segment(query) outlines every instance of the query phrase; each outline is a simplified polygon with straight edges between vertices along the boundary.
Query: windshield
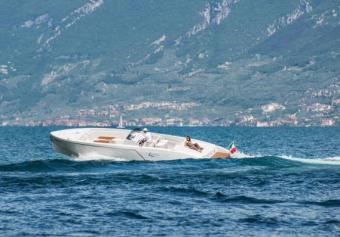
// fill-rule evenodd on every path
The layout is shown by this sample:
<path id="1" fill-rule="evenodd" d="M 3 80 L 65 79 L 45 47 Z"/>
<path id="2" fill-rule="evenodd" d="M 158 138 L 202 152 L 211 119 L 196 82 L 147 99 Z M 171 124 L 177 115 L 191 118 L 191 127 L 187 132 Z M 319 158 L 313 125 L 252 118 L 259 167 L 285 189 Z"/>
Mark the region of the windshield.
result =
<path id="1" fill-rule="evenodd" d="M 132 140 L 136 135 L 136 134 L 140 134 L 142 130 L 141 128 L 136 128 L 132 130 L 128 135 L 126 139 L 128 140 Z"/>

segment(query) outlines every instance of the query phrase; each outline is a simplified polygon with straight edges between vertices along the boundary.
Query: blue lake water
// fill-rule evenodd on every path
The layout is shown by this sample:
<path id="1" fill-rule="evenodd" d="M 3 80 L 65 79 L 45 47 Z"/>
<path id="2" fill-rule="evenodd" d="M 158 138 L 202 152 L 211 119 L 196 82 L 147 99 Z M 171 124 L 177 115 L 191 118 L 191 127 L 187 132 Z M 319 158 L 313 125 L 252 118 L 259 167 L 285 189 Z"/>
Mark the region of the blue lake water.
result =
<path id="1" fill-rule="evenodd" d="M 49 138 L 49 132 L 60 128 L 51 127 L 45 128 L 1 127 L 0 143 L 0 236 L 114 236 L 199 236 L 203 235 L 226 236 L 268 236 L 272 235 L 285 236 L 340 236 L 340 128 L 227 128 L 217 127 L 185 128 L 151 127 L 151 131 L 181 135 L 188 134 L 195 138 L 226 146 L 230 141 L 234 140 L 240 152 L 236 158 L 223 160 L 204 159 L 200 160 L 189 159 L 161 162 L 125 162 L 93 160 L 83 161 L 75 161 L 52 150 Z"/>

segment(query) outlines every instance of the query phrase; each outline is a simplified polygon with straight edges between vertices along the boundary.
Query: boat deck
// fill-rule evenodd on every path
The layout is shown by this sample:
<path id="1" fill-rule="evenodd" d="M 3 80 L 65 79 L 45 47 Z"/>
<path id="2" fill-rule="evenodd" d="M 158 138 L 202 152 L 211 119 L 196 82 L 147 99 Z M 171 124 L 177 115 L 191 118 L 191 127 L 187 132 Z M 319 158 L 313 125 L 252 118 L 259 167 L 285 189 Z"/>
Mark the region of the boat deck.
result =
<path id="1" fill-rule="evenodd" d="M 197 142 L 203 148 L 202 152 L 197 151 L 185 146 L 185 141 L 183 137 L 174 136 L 170 135 L 155 133 L 151 132 L 153 142 L 147 142 L 141 146 L 137 143 L 131 140 L 128 140 L 127 137 L 131 132 L 131 130 L 122 129 L 100 128 L 82 128 L 78 129 L 71 129 L 56 131 L 51 134 L 57 137 L 65 139 L 63 140 L 75 141 L 83 143 L 96 144 L 104 146 L 110 146 L 115 147 L 119 146 L 141 148 L 155 148 L 158 150 L 171 151 L 176 152 L 185 153 L 192 157 L 209 157 L 217 152 L 215 145 L 202 141 L 193 139 L 192 141 L 195 143 Z"/>

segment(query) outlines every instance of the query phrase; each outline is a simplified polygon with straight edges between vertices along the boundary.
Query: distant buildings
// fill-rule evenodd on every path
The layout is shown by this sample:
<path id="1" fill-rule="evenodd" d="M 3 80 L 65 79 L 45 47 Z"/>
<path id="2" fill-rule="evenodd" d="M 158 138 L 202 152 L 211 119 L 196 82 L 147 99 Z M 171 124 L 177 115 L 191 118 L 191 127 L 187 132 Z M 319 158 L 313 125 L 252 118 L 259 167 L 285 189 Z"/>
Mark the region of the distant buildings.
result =
<path id="1" fill-rule="evenodd" d="M 282 105 L 278 103 L 272 103 L 268 104 L 261 106 L 261 108 L 264 114 L 265 113 L 271 113 L 278 110 L 285 110 L 285 106 Z"/>
<path id="2" fill-rule="evenodd" d="M 308 104 L 304 102 L 298 105 L 298 110 L 293 112 L 285 107 L 287 106 L 276 102 L 268 103 L 257 107 L 235 112 L 225 117 L 220 115 L 216 118 L 206 116 L 210 114 L 205 114 L 201 117 L 191 115 L 194 114 L 201 114 L 191 112 L 201 105 L 194 103 L 183 103 L 172 101 L 168 101 L 152 102 L 148 101 L 140 103 L 125 105 L 110 105 L 92 108 L 81 108 L 78 110 L 71 110 L 62 114 L 58 115 L 58 110 L 54 115 L 47 113 L 43 116 L 35 112 L 20 114 L 19 112 L 12 114 L 0 114 L 0 126 L 55 126 L 115 126 L 118 124 L 119 116 L 123 110 L 125 114 L 123 123 L 127 126 L 226 126 L 246 126 L 263 127 L 286 126 L 338 126 L 340 120 L 338 111 L 340 103 L 340 99 L 333 99 L 330 104 L 317 102 Z M 327 92 L 320 92 L 316 95 L 323 95 Z"/>
<path id="3" fill-rule="evenodd" d="M 181 103 L 165 101 L 161 101 L 163 102 L 144 102 L 136 104 L 131 104 L 124 106 L 124 110 L 126 111 L 130 111 L 146 109 L 154 108 L 155 109 L 161 109 L 182 111 L 190 109 L 194 107 L 199 106 L 199 104 L 195 103 Z"/>
<path id="4" fill-rule="evenodd" d="M 331 109 L 331 105 L 318 103 L 315 103 L 307 107 L 307 111 L 316 112 L 322 112 L 329 111 Z"/>
<path id="5" fill-rule="evenodd" d="M 321 126 L 334 126 L 335 125 L 335 121 L 332 119 L 322 119 L 321 124 Z"/>

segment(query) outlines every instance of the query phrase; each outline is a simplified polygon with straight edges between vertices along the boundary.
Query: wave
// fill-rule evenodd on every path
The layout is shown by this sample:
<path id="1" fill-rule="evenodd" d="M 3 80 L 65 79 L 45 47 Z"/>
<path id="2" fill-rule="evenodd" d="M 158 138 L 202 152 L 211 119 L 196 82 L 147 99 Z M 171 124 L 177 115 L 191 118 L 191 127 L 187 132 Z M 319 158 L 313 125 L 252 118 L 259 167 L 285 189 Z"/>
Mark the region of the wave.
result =
<path id="1" fill-rule="evenodd" d="M 136 168 L 142 168 L 146 166 L 155 164 L 160 165 L 164 164 L 168 168 L 172 166 L 175 168 L 179 166 L 186 167 L 197 165 L 204 169 L 205 165 L 209 168 L 212 164 L 216 168 L 220 167 L 225 168 L 239 166 L 260 166 L 281 168 L 295 166 L 300 166 L 304 164 L 309 165 L 319 165 L 336 166 L 340 165 L 340 157 L 314 158 L 299 158 L 285 155 L 279 156 L 250 155 L 239 151 L 236 156 L 230 159 L 192 159 L 163 161 L 126 161 L 125 159 L 102 156 L 95 154 L 88 154 L 88 155 L 73 159 L 56 159 L 34 160 L 20 162 L 7 164 L 0 164 L 0 172 L 81 172 L 96 171 L 94 172 L 110 171 L 115 168 L 120 169 L 124 167 L 131 167 L 134 165 L 141 166 Z"/>
<path id="2" fill-rule="evenodd" d="M 314 205 L 326 207 L 340 207 L 340 200 L 332 199 L 328 200 L 322 201 L 308 201 L 300 202 L 303 204 Z"/>
<path id="3" fill-rule="evenodd" d="M 73 172 L 92 171 L 97 169 L 102 170 L 108 167 L 109 164 L 119 164 L 113 161 L 93 160 L 84 161 L 80 162 L 76 160 L 62 159 L 47 159 L 45 160 L 34 160 L 21 162 L 17 163 L 7 164 L 0 165 L 0 172 L 61 172 L 59 171 L 66 172 Z"/>
<path id="4" fill-rule="evenodd" d="M 213 201 L 217 202 L 230 203 L 236 203 L 251 204 L 249 203 L 258 204 L 273 204 L 285 202 L 286 201 L 276 200 L 270 200 L 246 196 L 244 195 L 228 195 L 219 191 L 217 192 L 213 192 L 200 189 L 196 188 L 193 186 L 173 186 L 171 185 L 169 186 L 162 187 L 158 190 L 161 192 L 168 192 L 181 196 L 186 196 L 188 195 L 198 197 L 204 197 L 208 198 Z"/>
<path id="5" fill-rule="evenodd" d="M 246 196 L 245 195 L 231 196 L 231 197 L 222 193 L 219 192 L 215 194 L 214 199 L 219 202 L 234 203 L 238 203 L 251 204 L 249 203 L 256 204 L 275 204 L 284 202 L 285 201 L 278 200 L 274 200 L 264 199 Z"/>
<path id="6" fill-rule="evenodd" d="M 108 216 L 118 216 L 129 219 L 150 219 L 147 216 L 140 214 L 140 212 L 136 210 L 120 210 L 122 211 L 113 212 L 109 212 L 105 214 Z"/>
<path id="7" fill-rule="evenodd" d="M 326 207 L 340 207 L 340 200 L 337 199 L 321 200 L 314 201 L 310 200 L 301 200 L 273 199 L 269 199 L 244 195 L 230 195 L 219 191 L 217 192 L 213 192 L 194 187 L 195 186 L 173 186 L 172 185 L 168 186 L 162 187 L 158 190 L 161 192 L 167 192 L 181 196 L 187 196 L 204 197 L 216 202 L 225 203 L 251 204 L 268 204 L 293 203 L 311 205 L 321 206 Z"/>
<path id="8" fill-rule="evenodd" d="M 298 158 L 290 156 L 280 156 L 280 158 L 285 159 L 291 161 L 293 161 L 308 164 L 312 164 L 329 165 L 340 165 L 340 157 L 331 157 L 325 158 L 319 159 L 321 158 L 316 159 L 300 158 Z"/>

